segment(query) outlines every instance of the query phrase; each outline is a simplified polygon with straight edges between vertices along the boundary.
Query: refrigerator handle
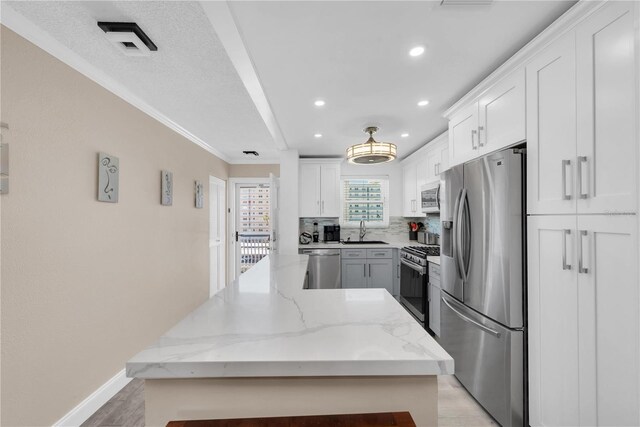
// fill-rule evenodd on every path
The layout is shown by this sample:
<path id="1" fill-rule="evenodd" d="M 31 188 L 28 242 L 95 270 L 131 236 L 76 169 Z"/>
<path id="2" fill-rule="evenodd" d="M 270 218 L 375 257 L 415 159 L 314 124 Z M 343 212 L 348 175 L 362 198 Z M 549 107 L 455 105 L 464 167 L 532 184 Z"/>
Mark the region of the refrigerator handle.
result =
<path id="1" fill-rule="evenodd" d="M 452 251 L 458 275 L 462 278 L 463 277 L 460 268 L 460 262 L 458 258 L 458 232 L 459 234 L 458 225 L 458 215 L 461 195 L 463 194 L 461 189 L 456 198 L 453 213 L 453 218 L 452 225 L 453 229 L 452 236 Z"/>
<path id="2" fill-rule="evenodd" d="M 458 205 L 457 219 L 456 228 L 457 228 L 456 235 L 456 252 L 458 263 L 459 268 L 460 276 L 465 282 L 468 280 L 468 270 L 464 259 L 462 235 L 463 231 L 462 226 L 463 221 L 464 209 L 466 203 L 467 197 L 467 190 L 463 188 L 460 197 Z"/>
<path id="3" fill-rule="evenodd" d="M 436 197 L 438 209 L 439 212 L 441 210 L 440 199 L 441 184 L 439 184 L 437 190 L 436 195 Z"/>
<path id="4" fill-rule="evenodd" d="M 443 296 L 441 299 L 446 305 L 450 309 L 461 318 L 466 321 L 476 326 L 480 329 L 492 335 L 497 338 L 500 338 L 500 333 L 478 322 L 463 314 L 459 311 L 454 308 Z"/>

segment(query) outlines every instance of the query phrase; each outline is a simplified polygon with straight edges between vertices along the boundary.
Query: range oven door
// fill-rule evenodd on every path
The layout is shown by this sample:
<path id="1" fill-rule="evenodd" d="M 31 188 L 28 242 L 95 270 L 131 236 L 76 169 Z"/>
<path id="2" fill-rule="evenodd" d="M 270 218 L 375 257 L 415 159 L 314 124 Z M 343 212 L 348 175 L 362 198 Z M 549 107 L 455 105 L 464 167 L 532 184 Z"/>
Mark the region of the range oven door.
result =
<path id="1" fill-rule="evenodd" d="M 428 314 L 427 309 L 427 285 L 428 279 L 426 273 L 425 268 L 415 264 L 410 261 L 401 258 L 400 301 L 419 322 L 424 325 Z"/>

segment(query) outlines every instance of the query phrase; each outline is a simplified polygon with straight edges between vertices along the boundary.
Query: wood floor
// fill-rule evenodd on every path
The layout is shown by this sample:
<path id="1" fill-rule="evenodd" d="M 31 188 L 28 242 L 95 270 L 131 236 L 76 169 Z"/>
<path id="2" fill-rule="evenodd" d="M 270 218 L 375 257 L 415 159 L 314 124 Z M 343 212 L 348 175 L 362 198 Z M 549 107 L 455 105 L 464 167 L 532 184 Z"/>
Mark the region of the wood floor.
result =
<path id="1" fill-rule="evenodd" d="M 454 376 L 438 376 L 438 396 L 439 426 L 444 427 L 456 426 L 475 427 L 498 426 L 496 422 L 485 412 L 460 384 Z M 133 427 L 144 426 L 144 380 L 134 379 L 124 388 L 87 420 L 82 427 Z"/>

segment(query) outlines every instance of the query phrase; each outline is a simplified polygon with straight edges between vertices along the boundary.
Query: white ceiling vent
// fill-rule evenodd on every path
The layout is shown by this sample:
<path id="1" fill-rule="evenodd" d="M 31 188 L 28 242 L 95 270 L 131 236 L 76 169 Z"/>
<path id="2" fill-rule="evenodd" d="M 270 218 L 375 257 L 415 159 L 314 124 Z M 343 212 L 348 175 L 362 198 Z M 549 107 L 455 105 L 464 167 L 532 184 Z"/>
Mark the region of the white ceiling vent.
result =
<path id="1" fill-rule="evenodd" d="M 111 42 L 126 55 L 131 56 L 148 56 L 153 51 L 157 51 L 157 47 L 136 23 L 98 22 L 98 26 L 104 31 L 107 38 Z"/>
<path id="2" fill-rule="evenodd" d="M 487 6 L 492 4 L 494 0 L 441 0 L 441 6 Z"/>

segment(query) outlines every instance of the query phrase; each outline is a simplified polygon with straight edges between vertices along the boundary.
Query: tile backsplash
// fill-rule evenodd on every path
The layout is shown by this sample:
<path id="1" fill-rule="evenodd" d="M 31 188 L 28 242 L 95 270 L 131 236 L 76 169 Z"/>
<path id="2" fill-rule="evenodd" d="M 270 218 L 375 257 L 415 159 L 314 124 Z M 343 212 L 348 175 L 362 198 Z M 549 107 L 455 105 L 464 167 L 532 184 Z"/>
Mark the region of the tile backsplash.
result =
<path id="1" fill-rule="evenodd" d="M 389 222 L 389 227 L 385 228 L 367 228 L 366 240 L 406 240 L 409 236 L 408 222 L 421 222 L 425 224 L 425 228 L 431 233 L 440 234 L 440 223 L 438 215 L 428 215 L 427 218 L 409 218 L 397 216 L 390 217 Z M 299 233 L 306 232 L 313 233 L 313 223 L 318 222 L 319 240 L 323 242 L 323 226 L 338 224 L 338 218 L 299 218 Z M 341 239 L 351 238 L 351 240 L 357 240 L 359 236 L 359 228 L 347 228 L 343 227 L 341 230 Z"/>

